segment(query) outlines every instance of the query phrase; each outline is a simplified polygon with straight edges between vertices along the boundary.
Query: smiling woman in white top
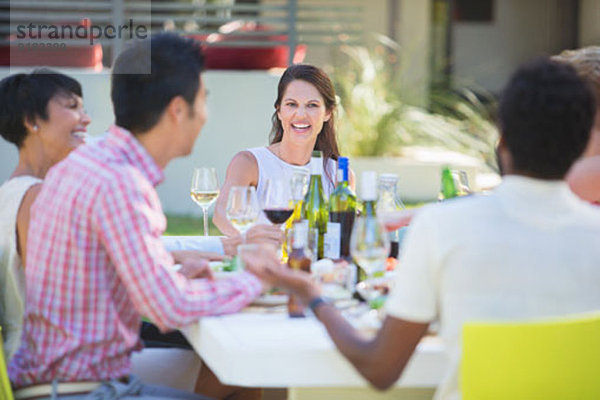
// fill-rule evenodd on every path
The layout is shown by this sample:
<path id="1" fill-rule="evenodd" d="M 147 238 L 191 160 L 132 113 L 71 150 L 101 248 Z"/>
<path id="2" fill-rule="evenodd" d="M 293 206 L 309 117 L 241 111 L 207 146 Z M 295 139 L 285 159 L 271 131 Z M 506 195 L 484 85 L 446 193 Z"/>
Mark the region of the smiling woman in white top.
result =
<path id="1" fill-rule="evenodd" d="M 229 188 L 233 186 L 253 186 L 257 188 L 259 203 L 264 201 L 264 186 L 267 179 L 290 177 L 296 167 L 309 167 L 312 151 L 320 149 L 323 153 L 323 186 L 326 196 L 332 192 L 335 184 L 336 159 L 340 156 L 336 138 L 334 121 L 336 104 L 335 90 L 331 81 L 325 72 L 315 66 L 298 63 L 287 68 L 279 81 L 277 98 L 274 105 L 275 111 L 272 117 L 272 127 L 270 143 L 267 147 L 254 148 L 240 152 L 234 156 L 227 169 L 226 178 L 217 201 L 213 221 L 225 235 L 236 235 L 237 231 L 226 218 L 225 212 Z M 354 185 L 354 176 L 351 172 L 349 184 Z"/>
<path id="2" fill-rule="evenodd" d="M 70 151 L 84 142 L 83 136 L 90 120 L 83 108 L 81 86 L 77 81 L 65 75 L 46 69 L 39 69 L 30 74 L 18 74 L 9 76 L 0 82 L 0 133 L 4 139 L 16 145 L 19 151 L 19 161 L 9 180 L 0 186 L 0 324 L 3 330 L 4 348 L 9 360 L 19 346 L 24 308 L 25 285 L 24 266 L 25 249 L 29 219 L 29 210 L 40 188 L 40 184 L 50 167 L 68 155 Z"/>

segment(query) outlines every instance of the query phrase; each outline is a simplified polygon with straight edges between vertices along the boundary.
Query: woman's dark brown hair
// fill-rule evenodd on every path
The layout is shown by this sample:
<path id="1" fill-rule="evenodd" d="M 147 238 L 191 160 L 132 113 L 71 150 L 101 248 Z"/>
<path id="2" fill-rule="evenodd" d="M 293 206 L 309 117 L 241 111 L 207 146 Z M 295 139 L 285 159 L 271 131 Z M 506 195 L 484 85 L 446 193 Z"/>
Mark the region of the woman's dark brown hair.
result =
<path id="1" fill-rule="evenodd" d="M 337 160 L 339 156 L 339 151 L 336 138 L 334 113 L 336 106 L 336 99 L 334 87 L 330 79 L 324 71 L 317 67 L 305 64 L 296 64 L 287 68 L 280 80 L 278 86 L 278 94 L 274 106 L 276 110 L 272 117 L 272 127 L 270 135 L 270 144 L 281 142 L 283 135 L 283 127 L 277 115 L 282 99 L 289 84 L 293 81 L 298 80 L 302 80 L 311 84 L 318 90 L 324 101 L 326 110 L 332 114 L 328 121 L 324 121 L 322 129 L 317 138 L 314 149 L 323 151 L 323 166 L 326 175 L 332 183 L 333 179 L 328 170 L 327 165 L 329 159 Z"/>

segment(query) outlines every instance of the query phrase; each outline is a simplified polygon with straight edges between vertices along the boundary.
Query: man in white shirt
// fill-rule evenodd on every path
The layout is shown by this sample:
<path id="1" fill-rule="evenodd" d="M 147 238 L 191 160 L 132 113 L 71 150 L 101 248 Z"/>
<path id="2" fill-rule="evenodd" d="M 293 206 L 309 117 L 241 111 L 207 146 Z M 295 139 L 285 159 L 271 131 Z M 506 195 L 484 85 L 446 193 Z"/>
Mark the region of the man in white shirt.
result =
<path id="1" fill-rule="evenodd" d="M 451 364 L 436 394 L 436 399 L 459 399 L 458 370 L 461 355 L 460 340 L 462 325 L 468 320 L 512 320 L 557 316 L 600 309 L 600 210 L 582 201 L 571 192 L 563 179 L 572 163 L 580 156 L 587 144 L 595 110 L 593 94 L 571 67 L 544 59 L 520 68 L 508 84 L 501 101 L 499 115 L 501 134 L 498 153 L 505 177 L 503 183 L 490 196 L 470 196 L 426 207 L 415 217 L 405 239 L 395 285 L 386 305 L 387 316 L 377 336 L 371 340 L 363 339 L 335 309 L 320 297 L 320 290 L 303 275 L 275 268 L 267 268 L 262 278 L 293 291 L 310 306 L 326 328 L 338 348 L 365 378 L 378 388 L 387 388 L 397 380 L 419 341 L 432 321 L 440 321 L 440 334 L 445 342 Z"/>

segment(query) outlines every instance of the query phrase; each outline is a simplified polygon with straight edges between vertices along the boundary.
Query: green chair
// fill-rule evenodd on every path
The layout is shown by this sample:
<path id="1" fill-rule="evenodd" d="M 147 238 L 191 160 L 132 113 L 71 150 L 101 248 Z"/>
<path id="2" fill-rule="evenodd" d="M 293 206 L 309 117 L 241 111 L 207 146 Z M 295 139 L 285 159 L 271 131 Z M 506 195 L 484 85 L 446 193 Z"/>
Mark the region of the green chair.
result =
<path id="1" fill-rule="evenodd" d="M 498 399 L 523 400 L 542 399 L 546 400 L 585 399 L 600 399 L 600 315 L 596 313 L 536 322 L 516 323 L 468 323 L 463 326 L 462 355 L 460 385 L 463 400 L 485 400 Z"/>
<path id="2" fill-rule="evenodd" d="M 13 400 L 13 395 L 12 390 L 8 376 L 6 364 L 4 354 L 3 348 L 2 329 L 0 325 L 0 399 L 5 400 Z"/>

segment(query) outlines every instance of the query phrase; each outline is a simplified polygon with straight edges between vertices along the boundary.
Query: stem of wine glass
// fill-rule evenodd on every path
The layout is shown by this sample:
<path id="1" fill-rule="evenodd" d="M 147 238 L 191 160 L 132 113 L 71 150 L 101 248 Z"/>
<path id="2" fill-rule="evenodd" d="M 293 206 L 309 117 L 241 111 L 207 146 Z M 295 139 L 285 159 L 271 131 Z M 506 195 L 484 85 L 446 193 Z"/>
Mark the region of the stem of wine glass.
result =
<path id="1" fill-rule="evenodd" d="M 208 224 L 207 213 L 207 209 L 206 207 L 202 207 L 203 213 L 203 220 L 204 236 L 208 236 Z"/>

